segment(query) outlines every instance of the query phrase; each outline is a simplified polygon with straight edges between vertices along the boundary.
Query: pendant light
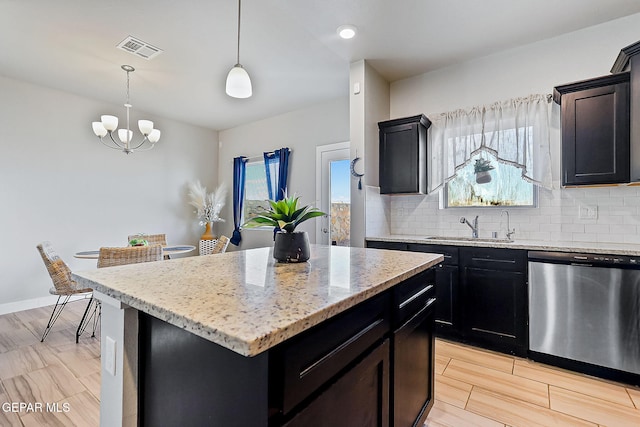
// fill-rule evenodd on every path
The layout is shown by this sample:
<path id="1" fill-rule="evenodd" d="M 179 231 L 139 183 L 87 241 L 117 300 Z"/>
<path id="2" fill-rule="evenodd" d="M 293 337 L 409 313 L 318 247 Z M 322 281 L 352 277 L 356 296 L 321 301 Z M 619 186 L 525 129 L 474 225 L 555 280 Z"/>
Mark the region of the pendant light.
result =
<path id="1" fill-rule="evenodd" d="M 239 59 L 240 43 L 240 33 L 241 11 L 241 0 L 238 0 L 238 22 L 237 61 L 234 67 L 228 73 L 226 81 L 226 94 L 235 98 L 247 98 L 252 96 L 252 87 L 250 78 L 247 72 L 240 63 Z"/>

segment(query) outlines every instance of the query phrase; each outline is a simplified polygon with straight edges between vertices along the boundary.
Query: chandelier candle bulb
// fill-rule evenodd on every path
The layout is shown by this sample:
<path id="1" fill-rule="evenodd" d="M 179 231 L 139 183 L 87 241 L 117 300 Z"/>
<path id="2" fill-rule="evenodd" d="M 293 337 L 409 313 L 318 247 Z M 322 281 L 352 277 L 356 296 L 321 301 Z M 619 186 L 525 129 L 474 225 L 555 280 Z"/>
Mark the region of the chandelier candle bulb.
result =
<path id="1" fill-rule="evenodd" d="M 148 140 L 153 144 L 154 144 L 159 140 L 161 135 L 161 131 L 156 129 L 153 129 L 148 136 Z"/>
<path id="2" fill-rule="evenodd" d="M 101 117 L 101 121 L 105 129 L 110 132 L 116 130 L 118 126 L 118 119 L 116 116 L 108 115 L 102 115 Z"/>
<path id="3" fill-rule="evenodd" d="M 119 129 L 118 132 L 118 136 L 120 140 L 123 144 L 128 144 L 132 139 L 133 133 L 131 130 L 123 129 Z M 128 133 L 128 137 L 127 139 L 127 135 Z"/>
<path id="4" fill-rule="evenodd" d="M 92 122 L 93 131 L 98 137 L 102 137 L 106 136 L 107 132 L 107 131 L 102 122 Z"/>
<path id="5" fill-rule="evenodd" d="M 153 126 L 154 126 L 153 122 L 148 120 L 139 120 L 138 123 L 139 128 L 141 133 L 146 136 L 150 134 L 153 130 Z"/>

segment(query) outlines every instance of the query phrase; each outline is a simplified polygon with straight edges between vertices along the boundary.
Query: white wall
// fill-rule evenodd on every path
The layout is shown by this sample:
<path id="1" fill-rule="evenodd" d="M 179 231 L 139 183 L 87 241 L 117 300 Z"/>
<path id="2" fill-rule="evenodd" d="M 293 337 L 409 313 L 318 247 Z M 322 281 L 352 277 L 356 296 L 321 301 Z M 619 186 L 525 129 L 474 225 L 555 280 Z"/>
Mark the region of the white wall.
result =
<path id="1" fill-rule="evenodd" d="M 286 147 L 292 149 L 289 164 L 288 195 L 300 195 L 300 203 L 316 205 L 316 146 L 349 141 L 349 101 L 346 96 L 331 101 L 223 131 L 219 132 L 219 168 L 218 181 L 227 183 L 231 196 L 233 181 L 233 158 L 240 156 L 261 156 L 263 152 Z M 242 239 L 239 248 L 244 249 L 273 245 L 273 233 L 269 231 L 249 229 L 242 231 Z M 227 221 L 215 226 L 215 233 L 231 236 L 233 229 L 233 214 L 231 198 L 221 215 Z M 301 224 L 298 229 L 308 231 L 311 243 L 315 242 L 315 225 L 312 220 Z M 238 250 L 236 246 L 230 245 L 228 250 Z"/>
<path id="2" fill-rule="evenodd" d="M 217 184 L 217 132 L 167 119 L 148 115 L 133 108 L 131 119 L 150 118 L 163 133 L 154 150 L 126 155 L 120 151 L 108 149 L 100 143 L 91 130 L 91 122 L 98 120 L 101 114 L 113 114 L 124 118 L 124 107 L 106 104 L 67 93 L 0 77 L 0 181 L 2 200 L 0 211 L 0 313 L 27 308 L 48 301 L 48 289 L 52 284 L 36 248 L 39 242 L 49 240 L 73 270 L 94 269 L 96 261 L 73 259 L 74 252 L 111 245 L 124 246 L 128 235 L 140 232 L 167 234 L 169 243 L 197 244 L 201 229 L 186 199 L 186 182 L 199 178 L 208 188 Z"/>
<path id="3" fill-rule="evenodd" d="M 379 186 L 378 178 L 379 160 L 378 128 L 377 123 L 389 119 L 389 83 L 367 62 L 363 60 L 352 63 L 350 67 L 350 112 L 351 158 L 360 157 L 362 161 L 358 163 L 358 172 L 364 172 L 362 189 L 358 189 L 358 180 L 351 180 L 351 198 L 350 245 L 356 247 L 363 247 L 366 234 L 367 215 L 369 210 L 367 203 L 369 199 L 366 193 L 366 186 Z M 358 84 L 361 92 L 356 93 L 354 88 Z"/>
<path id="4" fill-rule="evenodd" d="M 535 93 L 551 93 L 554 86 L 608 74 L 621 48 L 640 40 L 640 13 L 558 37 L 503 52 L 391 83 L 391 117 L 396 118 L 423 113 L 429 115 Z"/>
<path id="5" fill-rule="evenodd" d="M 391 117 L 396 118 L 424 112 L 426 115 L 479 105 L 534 93 L 552 93 L 553 86 L 608 74 L 621 48 L 639 40 L 640 14 L 631 16 L 551 39 L 392 83 L 391 88 Z M 539 209 L 510 209 L 512 226 L 518 230 L 514 238 L 529 239 L 618 242 L 640 243 L 640 217 L 638 190 L 633 187 L 613 187 L 607 188 L 559 189 L 541 191 Z M 381 196 L 390 212 L 389 226 L 391 234 L 438 235 L 470 235 L 469 227 L 459 223 L 459 216 L 480 216 L 480 236 L 486 237 L 506 226 L 500 219 L 499 210 L 485 209 L 438 209 L 438 193 L 427 196 Z M 554 178 L 557 186 L 560 172 L 557 111 L 554 107 L 552 162 Z M 587 220 L 579 218 L 580 206 L 597 206 L 599 218 Z M 386 218 L 382 209 L 367 214 Z"/>

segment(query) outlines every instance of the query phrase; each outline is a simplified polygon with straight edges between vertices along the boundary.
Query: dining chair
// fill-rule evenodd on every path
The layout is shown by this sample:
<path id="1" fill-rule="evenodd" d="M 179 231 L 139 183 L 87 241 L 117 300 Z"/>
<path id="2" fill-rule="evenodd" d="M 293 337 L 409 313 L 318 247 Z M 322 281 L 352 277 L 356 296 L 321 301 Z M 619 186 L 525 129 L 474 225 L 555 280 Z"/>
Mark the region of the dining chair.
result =
<path id="1" fill-rule="evenodd" d="M 135 235 L 129 235 L 127 242 L 129 242 L 134 239 L 143 239 L 147 241 L 149 245 L 159 244 L 163 246 L 167 246 L 166 234 L 148 234 L 140 233 Z M 170 255 L 164 255 L 164 259 L 170 259 Z"/>
<path id="2" fill-rule="evenodd" d="M 43 260 L 54 286 L 49 289 L 49 293 L 58 296 L 57 300 L 41 339 L 43 343 L 71 297 L 75 295 L 81 296 L 90 297 L 89 303 L 88 303 L 76 332 L 76 343 L 78 343 L 79 336 L 83 333 L 89 323 L 93 323 L 92 337 L 95 337 L 95 332 L 100 316 L 100 306 L 98 301 L 93 299 L 92 288 L 82 288 L 71 276 L 71 270 L 55 251 L 50 242 L 46 241 L 36 246 Z"/>
<path id="3" fill-rule="evenodd" d="M 143 239 L 147 241 L 149 245 L 159 244 L 160 245 L 166 246 L 167 244 L 166 234 L 148 234 L 141 233 L 134 235 L 129 235 L 128 238 L 127 243 L 134 239 Z"/>
<path id="4" fill-rule="evenodd" d="M 158 244 L 149 245 L 149 246 L 108 247 L 101 247 L 99 251 L 97 266 L 99 268 L 121 265 L 157 261 L 161 261 L 163 258 L 162 245 Z"/>
<path id="5" fill-rule="evenodd" d="M 212 250 L 211 254 L 217 254 L 226 252 L 226 250 L 229 244 L 229 238 L 223 235 L 221 235 L 218 239 Z"/>

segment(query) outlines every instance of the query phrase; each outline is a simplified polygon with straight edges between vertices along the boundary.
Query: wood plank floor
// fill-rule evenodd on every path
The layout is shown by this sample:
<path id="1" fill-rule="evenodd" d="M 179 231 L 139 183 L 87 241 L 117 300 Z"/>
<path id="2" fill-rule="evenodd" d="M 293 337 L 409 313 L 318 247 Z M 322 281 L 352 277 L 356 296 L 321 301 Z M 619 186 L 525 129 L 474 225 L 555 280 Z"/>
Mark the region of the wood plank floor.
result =
<path id="1" fill-rule="evenodd" d="M 576 426 L 640 427 L 640 389 L 573 373 L 522 359 L 441 340 L 436 340 L 436 401 L 426 423 L 428 427 L 450 427 L 485 426 L 489 427 Z M 75 331 L 87 301 L 80 301 L 69 304 L 44 343 L 38 341 L 50 314 L 51 307 L 29 310 L 0 316 L 0 426 L 71 426 L 90 427 L 99 425 L 100 373 L 100 338 L 90 338 L 87 333 L 75 345 Z M 9 406 L 21 404 L 32 404 L 22 408 Z"/>

